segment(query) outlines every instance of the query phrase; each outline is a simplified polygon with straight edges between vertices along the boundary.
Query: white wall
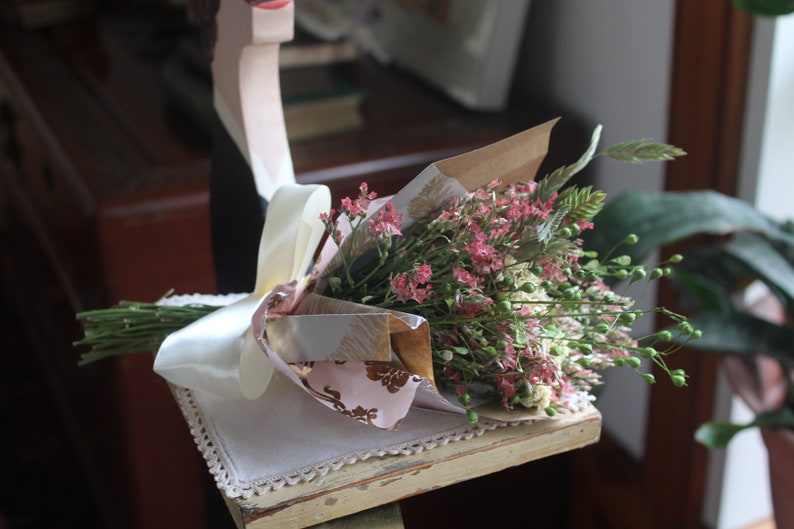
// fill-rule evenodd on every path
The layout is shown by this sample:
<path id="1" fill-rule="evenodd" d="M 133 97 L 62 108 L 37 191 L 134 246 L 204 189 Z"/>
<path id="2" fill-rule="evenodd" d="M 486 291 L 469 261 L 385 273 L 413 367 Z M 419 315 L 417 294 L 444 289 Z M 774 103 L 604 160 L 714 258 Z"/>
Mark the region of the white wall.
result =
<path id="1" fill-rule="evenodd" d="M 531 6 L 525 39 L 516 70 L 516 89 L 533 98 L 550 101 L 571 111 L 567 118 L 581 120 L 587 127 L 604 124 L 601 146 L 605 147 L 623 140 L 648 137 L 665 141 L 668 109 L 668 91 L 671 66 L 674 2 L 623 0 L 535 0 Z M 596 403 L 604 418 L 604 427 L 638 458 L 643 453 L 648 389 L 633 371 L 619 369 L 609 372 L 609 382 Z M 595 185 L 614 196 L 628 189 L 662 189 L 664 167 L 660 164 L 631 165 L 597 161 L 594 167 Z"/>

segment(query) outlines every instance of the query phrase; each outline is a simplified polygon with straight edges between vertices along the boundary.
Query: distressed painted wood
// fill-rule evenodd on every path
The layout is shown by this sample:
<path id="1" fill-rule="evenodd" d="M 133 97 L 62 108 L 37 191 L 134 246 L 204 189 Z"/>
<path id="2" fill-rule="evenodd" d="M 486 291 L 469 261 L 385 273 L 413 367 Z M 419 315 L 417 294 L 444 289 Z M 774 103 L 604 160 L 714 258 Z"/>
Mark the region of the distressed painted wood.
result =
<path id="1" fill-rule="evenodd" d="M 496 429 L 469 440 L 454 442 L 410 456 L 390 456 L 373 458 L 343 467 L 317 480 L 286 487 L 247 499 L 234 500 L 226 498 L 227 504 L 239 528 L 258 529 L 285 527 L 306 527 L 343 517 L 402 499 L 556 454 L 584 447 L 599 440 L 601 429 L 601 415 L 594 407 L 585 411 L 555 420 L 541 421 L 531 424 Z"/>

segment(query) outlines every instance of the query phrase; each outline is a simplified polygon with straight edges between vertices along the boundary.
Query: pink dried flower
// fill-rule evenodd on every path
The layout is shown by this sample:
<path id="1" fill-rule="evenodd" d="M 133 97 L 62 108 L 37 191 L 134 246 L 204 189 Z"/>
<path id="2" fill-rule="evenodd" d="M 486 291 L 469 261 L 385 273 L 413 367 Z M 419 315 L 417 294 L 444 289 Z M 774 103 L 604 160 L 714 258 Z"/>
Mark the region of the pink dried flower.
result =
<path id="1" fill-rule="evenodd" d="M 364 181 L 359 188 L 359 194 L 358 198 L 354 200 L 348 197 L 343 198 L 341 202 L 341 206 L 340 210 L 350 218 L 352 219 L 358 217 L 362 218 L 366 217 L 367 211 L 371 201 L 377 197 L 377 194 L 373 192 L 369 192 L 367 184 Z"/>
<path id="2" fill-rule="evenodd" d="M 453 278 L 459 282 L 463 284 L 467 285 L 473 289 L 476 289 L 478 285 L 477 277 L 462 267 L 458 266 L 453 268 Z"/>
<path id="3" fill-rule="evenodd" d="M 402 302 L 415 301 L 421 305 L 432 292 L 433 287 L 429 282 L 432 276 L 432 269 L 430 265 L 426 264 L 415 263 L 413 271 L 398 275 L 391 280 L 391 287 L 397 299 Z"/>
<path id="4" fill-rule="evenodd" d="M 402 235 L 400 229 L 402 225 L 402 213 L 396 210 L 390 201 L 369 221 L 369 229 L 380 239 L 389 238 L 396 235 L 398 236 Z"/>

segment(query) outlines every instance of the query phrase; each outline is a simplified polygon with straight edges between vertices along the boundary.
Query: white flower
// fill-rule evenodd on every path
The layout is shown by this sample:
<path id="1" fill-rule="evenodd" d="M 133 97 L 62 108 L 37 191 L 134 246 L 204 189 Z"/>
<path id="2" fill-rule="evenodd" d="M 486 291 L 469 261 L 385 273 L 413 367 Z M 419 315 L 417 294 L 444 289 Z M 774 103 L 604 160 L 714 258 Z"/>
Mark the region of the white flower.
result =
<path id="1" fill-rule="evenodd" d="M 553 392 L 550 386 L 543 384 L 534 384 L 532 388 L 531 394 L 523 397 L 520 400 L 520 404 L 525 407 L 529 408 L 537 406 L 538 407 L 544 409 L 551 405 L 551 399 Z"/>

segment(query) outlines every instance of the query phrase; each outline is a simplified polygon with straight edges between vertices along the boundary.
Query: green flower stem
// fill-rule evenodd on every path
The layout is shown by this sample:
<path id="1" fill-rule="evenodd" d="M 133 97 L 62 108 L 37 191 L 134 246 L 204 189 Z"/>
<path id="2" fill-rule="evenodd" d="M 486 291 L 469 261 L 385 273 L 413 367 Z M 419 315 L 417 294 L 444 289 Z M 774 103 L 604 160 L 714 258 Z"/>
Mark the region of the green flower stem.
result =
<path id="1" fill-rule="evenodd" d="M 220 308 L 216 306 L 204 305 L 170 306 L 147 303 L 123 301 L 113 308 L 79 312 L 76 317 L 84 326 L 84 338 L 73 343 L 77 346 L 87 346 L 90 350 L 81 356 L 80 365 L 108 357 L 136 353 L 156 351 L 168 335 Z"/>

